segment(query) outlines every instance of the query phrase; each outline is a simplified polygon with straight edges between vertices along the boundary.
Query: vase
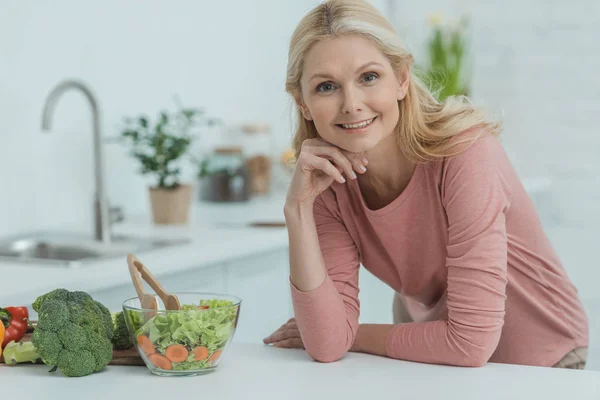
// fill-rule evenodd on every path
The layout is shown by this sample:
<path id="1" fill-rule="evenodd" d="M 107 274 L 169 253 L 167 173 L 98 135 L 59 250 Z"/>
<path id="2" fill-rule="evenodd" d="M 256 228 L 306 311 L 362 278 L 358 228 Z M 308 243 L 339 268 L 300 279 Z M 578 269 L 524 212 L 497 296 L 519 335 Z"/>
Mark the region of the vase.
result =
<path id="1" fill-rule="evenodd" d="M 165 225 L 172 224 L 186 224 L 189 219 L 189 211 L 191 203 L 192 191 L 192 185 L 181 184 L 172 189 L 167 188 L 151 187 L 149 189 L 153 220 L 155 224 Z"/>

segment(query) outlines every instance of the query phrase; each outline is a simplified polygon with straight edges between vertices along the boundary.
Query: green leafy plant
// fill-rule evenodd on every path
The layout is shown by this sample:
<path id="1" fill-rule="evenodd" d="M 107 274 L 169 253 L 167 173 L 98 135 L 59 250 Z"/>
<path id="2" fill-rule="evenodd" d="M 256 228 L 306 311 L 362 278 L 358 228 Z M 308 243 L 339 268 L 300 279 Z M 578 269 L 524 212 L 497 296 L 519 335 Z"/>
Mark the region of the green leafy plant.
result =
<path id="1" fill-rule="evenodd" d="M 470 23 L 468 15 L 463 15 L 458 21 L 452 24 L 443 24 L 439 16 L 430 16 L 430 23 L 434 27 L 427 42 L 428 66 L 417 68 L 425 81 L 429 84 L 430 88 L 437 96 L 440 101 L 444 101 L 448 96 L 469 95 L 470 91 L 470 72 L 468 68 L 467 60 L 470 44 L 468 37 L 468 30 Z"/>
<path id="2" fill-rule="evenodd" d="M 204 111 L 200 109 L 179 107 L 178 111 L 172 112 L 162 110 L 153 124 L 145 114 L 134 118 L 128 117 L 124 118 L 125 126 L 120 137 L 132 146 L 131 155 L 141 162 L 140 173 L 145 174 L 153 174 L 156 179 L 156 188 L 175 189 L 180 185 L 179 178 L 182 169 L 176 164 L 188 151 L 194 137 L 191 131 L 193 127 L 204 125 L 209 126 L 219 123 L 219 119 L 209 118 L 204 118 Z"/>

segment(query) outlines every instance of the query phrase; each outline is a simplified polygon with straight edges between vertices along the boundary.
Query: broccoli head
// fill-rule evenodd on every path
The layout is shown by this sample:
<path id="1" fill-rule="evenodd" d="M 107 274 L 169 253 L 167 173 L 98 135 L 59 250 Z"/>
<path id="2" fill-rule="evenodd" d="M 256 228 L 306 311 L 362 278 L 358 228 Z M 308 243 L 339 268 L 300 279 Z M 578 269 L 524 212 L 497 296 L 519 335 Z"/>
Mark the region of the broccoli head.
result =
<path id="1" fill-rule="evenodd" d="M 39 313 L 41 305 L 48 299 L 62 300 L 66 300 L 68 295 L 69 291 L 65 289 L 56 289 L 48 293 L 40 296 L 36 299 L 32 305 L 32 307 L 35 311 Z"/>
<path id="2" fill-rule="evenodd" d="M 70 292 L 64 289 L 58 289 L 37 298 L 33 306 L 38 313 L 38 324 L 32 336 L 32 341 L 40 357 L 45 364 L 57 366 L 65 376 L 84 376 L 100 370 L 106 366 L 112 360 L 112 348 L 113 326 L 112 317 L 108 309 L 84 292 Z"/>
<path id="3" fill-rule="evenodd" d="M 125 317 L 124 313 L 121 311 L 119 312 L 112 313 L 114 329 L 114 334 L 112 340 L 113 347 L 116 349 L 121 350 L 127 349 L 133 346 L 133 342 L 130 335 L 126 324 Z"/>

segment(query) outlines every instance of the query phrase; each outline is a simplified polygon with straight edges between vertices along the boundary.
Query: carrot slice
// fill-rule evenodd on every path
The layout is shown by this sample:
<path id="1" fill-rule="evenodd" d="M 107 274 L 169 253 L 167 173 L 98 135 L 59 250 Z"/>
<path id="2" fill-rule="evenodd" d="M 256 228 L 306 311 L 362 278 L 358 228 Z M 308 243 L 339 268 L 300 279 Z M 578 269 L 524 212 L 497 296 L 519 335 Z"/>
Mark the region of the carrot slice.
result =
<path id="1" fill-rule="evenodd" d="M 157 367 L 166 370 L 170 370 L 172 369 L 172 365 L 171 361 L 160 353 L 153 353 L 148 356 L 150 361 Z"/>
<path id="2" fill-rule="evenodd" d="M 198 347 L 193 350 L 194 358 L 195 361 L 200 361 L 205 360 L 208 356 L 208 350 L 205 346 L 202 346 Z"/>
<path id="3" fill-rule="evenodd" d="M 137 340 L 138 344 L 143 351 L 147 354 L 151 354 L 155 353 L 155 349 L 152 343 L 148 337 L 149 336 L 143 335 L 137 336 Z"/>
<path id="4" fill-rule="evenodd" d="M 209 361 L 213 362 L 217 361 L 220 357 L 222 353 L 222 350 L 217 350 L 209 357 Z"/>
<path id="5" fill-rule="evenodd" d="M 180 362 L 185 361 L 188 357 L 189 353 L 186 347 L 180 344 L 174 344 L 167 347 L 165 351 L 165 355 L 170 361 L 175 362 Z"/>

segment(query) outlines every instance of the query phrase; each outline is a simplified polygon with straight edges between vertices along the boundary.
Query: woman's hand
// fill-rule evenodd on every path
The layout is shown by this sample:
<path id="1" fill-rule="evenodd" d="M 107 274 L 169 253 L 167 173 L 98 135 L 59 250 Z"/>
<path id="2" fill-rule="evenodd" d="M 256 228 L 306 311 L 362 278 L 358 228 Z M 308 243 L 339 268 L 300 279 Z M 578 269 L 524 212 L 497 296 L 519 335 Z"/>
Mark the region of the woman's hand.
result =
<path id="1" fill-rule="evenodd" d="M 289 348 L 305 348 L 301 338 L 300 333 L 297 326 L 295 318 L 293 318 L 283 325 L 271 335 L 262 341 L 266 344 L 273 344 L 274 347 Z"/>
<path id="2" fill-rule="evenodd" d="M 303 142 L 296 164 L 288 191 L 286 202 L 293 205 L 309 204 L 322 192 L 330 186 L 335 179 L 342 184 L 348 179 L 356 179 L 356 172 L 362 174 L 366 172 L 366 166 L 368 162 L 361 153 L 350 153 L 326 142 L 321 139 L 308 139 Z"/>

